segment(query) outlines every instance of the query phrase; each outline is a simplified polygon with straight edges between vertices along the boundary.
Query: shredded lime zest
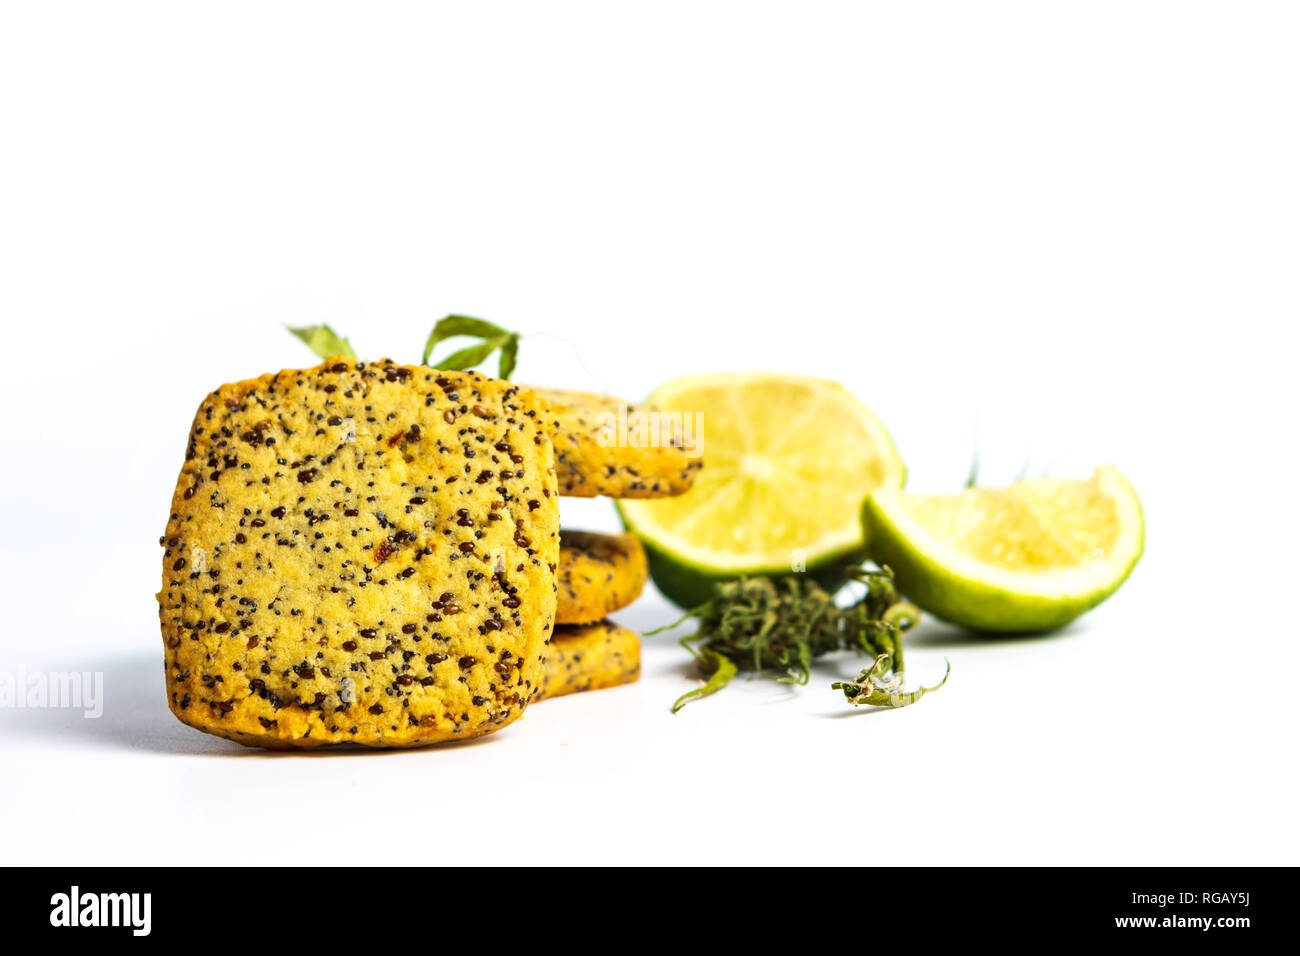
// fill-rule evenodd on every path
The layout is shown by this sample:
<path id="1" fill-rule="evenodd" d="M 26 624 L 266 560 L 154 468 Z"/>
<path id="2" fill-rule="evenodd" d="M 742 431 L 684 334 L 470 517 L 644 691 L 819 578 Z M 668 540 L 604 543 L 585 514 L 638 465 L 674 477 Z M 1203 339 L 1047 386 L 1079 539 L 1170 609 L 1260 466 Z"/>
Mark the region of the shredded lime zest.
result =
<path id="1" fill-rule="evenodd" d="M 872 706 L 892 708 L 904 707 L 919 701 L 924 694 L 936 691 L 947 682 L 951 670 L 950 663 L 945 659 L 945 673 L 943 679 L 936 685 L 929 687 L 922 686 L 913 691 L 904 691 L 905 677 L 901 670 L 891 672 L 890 654 L 880 654 L 870 668 L 863 669 L 856 680 L 832 683 L 832 689 L 842 690 L 849 704 L 853 706 Z"/>
<path id="2" fill-rule="evenodd" d="M 726 686 L 742 669 L 776 681 L 807 684 L 814 659 L 836 651 L 851 650 L 873 658 L 872 680 L 887 681 L 892 677 L 891 664 L 896 662 L 898 678 L 902 676 L 902 635 L 919 621 L 919 609 L 899 597 L 890 569 L 870 570 L 855 566 L 847 573 L 866 587 L 862 598 L 848 607 L 839 607 L 828 592 L 808 576 L 748 577 L 716 583 L 709 601 L 687 612 L 680 620 L 650 633 L 655 634 L 694 618 L 699 626 L 695 633 L 681 639 L 682 644 L 695 658 L 706 681 L 702 687 L 682 695 L 673 706 L 673 712 Z"/>
<path id="3" fill-rule="evenodd" d="M 702 670 L 709 673 L 709 677 L 703 686 L 684 694 L 673 703 L 672 712 L 677 714 L 689 701 L 707 696 L 726 686 L 736 675 L 737 667 L 731 660 L 708 648 L 696 649 L 684 640 L 683 645 L 699 660 Z"/>

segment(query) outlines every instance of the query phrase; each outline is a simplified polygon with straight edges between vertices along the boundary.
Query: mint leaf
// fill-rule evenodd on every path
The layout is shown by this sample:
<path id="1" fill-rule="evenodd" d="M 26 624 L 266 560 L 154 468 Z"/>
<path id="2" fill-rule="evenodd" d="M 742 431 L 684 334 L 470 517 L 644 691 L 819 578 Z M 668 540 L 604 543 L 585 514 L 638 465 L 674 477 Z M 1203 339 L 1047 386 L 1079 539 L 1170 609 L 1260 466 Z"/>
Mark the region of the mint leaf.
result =
<path id="1" fill-rule="evenodd" d="M 499 359 L 498 378 L 509 380 L 516 367 L 520 337 L 516 332 L 507 337 L 506 343 L 502 345 Z"/>
<path id="2" fill-rule="evenodd" d="M 500 350 L 498 376 L 506 380 L 513 372 L 517 362 L 519 336 L 485 320 L 463 315 L 449 315 L 438 321 L 427 338 L 421 362 L 433 368 L 449 370 L 467 370 L 475 367 L 488 359 L 494 351 Z M 435 362 L 430 361 L 433 351 L 442 341 L 459 336 L 482 339 L 481 343 L 463 348 Z"/>
<path id="3" fill-rule="evenodd" d="M 295 336 L 307 345 L 318 357 L 323 359 L 338 356 L 356 360 L 357 356 L 348 339 L 338 334 L 327 324 L 300 327 L 286 327 Z"/>

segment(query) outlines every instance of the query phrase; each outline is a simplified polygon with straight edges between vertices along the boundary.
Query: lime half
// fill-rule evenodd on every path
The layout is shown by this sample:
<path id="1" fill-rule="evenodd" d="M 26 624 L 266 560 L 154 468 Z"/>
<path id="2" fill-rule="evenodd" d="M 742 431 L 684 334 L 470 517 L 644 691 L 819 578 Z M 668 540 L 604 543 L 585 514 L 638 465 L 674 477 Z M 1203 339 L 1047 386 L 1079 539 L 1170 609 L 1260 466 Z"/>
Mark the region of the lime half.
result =
<path id="1" fill-rule="evenodd" d="M 1144 551 L 1144 521 L 1140 503 L 1131 485 L 1117 468 L 1100 467 L 1089 480 L 1039 479 L 1022 481 L 1001 489 L 973 489 L 947 496 L 908 494 L 890 489 L 875 491 L 863 506 L 863 522 L 870 558 L 893 569 L 900 590 L 926 611 L 954 623 L 977 630 L 1000 632 L 1035 632 L 1061 626 L 1105 600 L 1124 582 Z"/>
<path id="2" fill-rule="evenodd" d="M 864 556 L 859 511 L 865 495 L 878 488 L 901 488 L 905 478 L 904 466 L 882 423 L 844 387 L 832 381 L 775 373 L 724 373 L 684 377 L 664 384 L 651 395 L 648 403 L 662 412 L 679 412 L 697 426 L 705 465 L 691 490 L 675 498 L 618 501 L 622 521 L 646 543 L 652 577 L 660 591 L 681 606 L 694 606 L 707 599 L 713 582 L 742 575 L 806 572 L 834 585 L 844 565 Z"/>

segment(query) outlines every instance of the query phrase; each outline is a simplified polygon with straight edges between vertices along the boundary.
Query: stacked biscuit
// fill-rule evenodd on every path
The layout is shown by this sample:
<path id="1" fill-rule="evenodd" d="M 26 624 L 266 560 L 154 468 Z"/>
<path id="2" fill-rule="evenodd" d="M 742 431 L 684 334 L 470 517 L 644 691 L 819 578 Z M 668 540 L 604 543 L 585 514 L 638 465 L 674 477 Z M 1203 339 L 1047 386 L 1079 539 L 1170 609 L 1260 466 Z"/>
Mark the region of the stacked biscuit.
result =
<path id="1" fill-rule="evenodd" d="M 611 535 L 562 530 L 558 571 L 556 626 L 548 659 L 544 697 L 632 682 L 640 675 L 640 637 L 606 619 L 606 615 L 629 605 L 639 597 L 648 576 L 646 556 L 639 540 L 632 534 Z M 559 493 L 571 497 L 653 498 L 679 495 L 691 487 L 701 461 L 688 456 L 679 443 L 648 446 L 628 436 L 636 415 L 645 413 L 616 398 L 537 387 L 534 391 L 547 401 L 558 422 L 554 440 Z"/>
<path id="2" fill-rule="evenodd" d="M 604 617 L 636 599 L 646 580 L 646 559 L 635 537 L 560 531 L 558 496 L 656 497 L 688 490 L 701 463 L 674 443 L 642 448 L 614 431 L 628 420 L 608 413 L 619 404 L 602 397 L 526 388 L 473 373 L 335 359 L 318 366 L 222 386 L 207 397 L 195 416 L 165 535 L 163 587 L 158 596 L 170 708 L 190 726 L 248 744 L 282 748 L 351 742 L 386 748 L 474 737 L 510 724 L 535 700 L 632 681 L 639 673 L 639 639 Z"/>

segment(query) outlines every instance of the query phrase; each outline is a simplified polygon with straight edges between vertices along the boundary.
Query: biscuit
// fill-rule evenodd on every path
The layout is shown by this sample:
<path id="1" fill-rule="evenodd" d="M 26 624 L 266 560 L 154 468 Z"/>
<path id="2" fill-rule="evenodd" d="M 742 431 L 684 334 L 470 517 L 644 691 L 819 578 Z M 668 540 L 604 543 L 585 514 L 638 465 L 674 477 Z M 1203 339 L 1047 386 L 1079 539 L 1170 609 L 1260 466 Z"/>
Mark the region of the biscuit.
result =
<path id="1" fill-rule="evenodd" d="M 702 464 L 698 452 L 689 450 L 678 417 L 678 428 L 671 427 L 671 420 L 653 417 L 655 410 L 606 396 L 544 388 L 533 389 L 548 401 L 559 422 L 555 437 L 557 479 L 561 495 L 576 497 L 655 498 L 676 496 L 690 489 Z"/>
<path id="2" fill-rule="evenodd" d="M 594 622 L 634 602 L 641 594 L 648 575 L 645 551 L 634 534 L 602 534 L 580 531 L 562 530 L 557 578 L 556 624 L 582 624 Z"/>
<path id="3" fill-rule="evenodd" d="M 640 674 L 640 641 L 638 635 L 607 620 L 590 624 L 557 626 L 547 653 L 542 689 L 538 699 L 547 699 L 584 691 L 601 689 L 635 682 Z"/>
<path id="4" fill-rule="evenodd" d="M 559 521 L 551 435 L 555 426 L 543 402 L 525 389 L 477 374 L 332 359 L 319 366 L 222 386 L 206 398 L 196 414 L 164 537 L 163 585 L 158 597 L 169 706 L 184 724 L 246 744 L 290 748 L 347 742 L 377 747 L 403 747 L 478 736 L 517 720 L 544 681 L 543 653 L 554 623 Z"/>

